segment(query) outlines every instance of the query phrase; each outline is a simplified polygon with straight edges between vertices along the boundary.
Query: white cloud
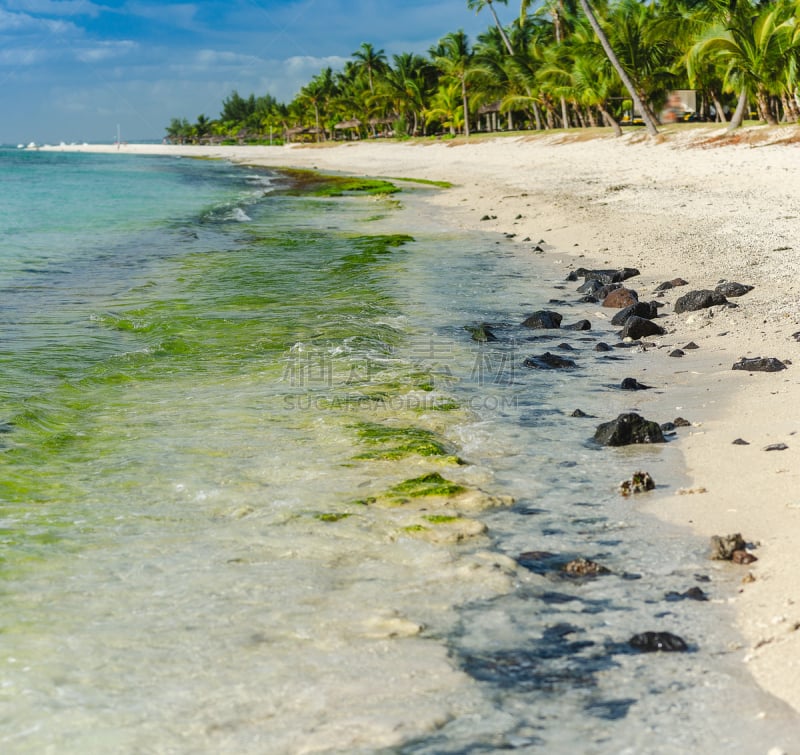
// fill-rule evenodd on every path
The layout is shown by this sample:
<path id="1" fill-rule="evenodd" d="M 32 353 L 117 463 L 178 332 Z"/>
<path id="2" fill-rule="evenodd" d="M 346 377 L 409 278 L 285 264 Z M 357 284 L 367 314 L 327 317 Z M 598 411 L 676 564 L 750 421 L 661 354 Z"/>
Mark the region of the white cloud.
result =
<path id="1" fill-rule="evenodd" d="M 196 4 L 185 3 L 164 5 L 160 4 L 150 4 L 134 2 L 125 7 L 126 12 L 136 16 L 182 28 L 194 28 L 198 9 Z"/>
<path id="2" fill-rule="evenodd" d="M 79 47 L 74 47 L 74 55 L 80 61 L 86 63 L 95 63 L 126 55 L 138 49 L 138 45 L 134 41 L 120 40 L 121 41 L 101 42 L 96 43 L 91 46 Z"/>
<path id="3" fill-rule="evenodd" d="M 105 8 L 87 0 L 6 0 L 7 8 L 24 11 L 30 13 L 52 16 L 76 16 L 81 15 L 95 17 L 101 13 Z"/>
<path id="4" fill-rule="evenodd" d="M 63 33 L 72 30 L 76 28 L 72 23 L 55 20 L 37 18 L 28 14 L 22 13 L 12 13 L 0 8 L 0 33 L 7 32 L 13 33 L 30 32 L 34 33 L 44 31 L 50 33 Z"/>
<path id="5" fill-rule="evenodd" d="M 0 50 L 0 67 L 4 67 L 17 68 L 33 66 L 41 63 L 48 59 L 48 51 L 42 48 L 21 48 Z"/>

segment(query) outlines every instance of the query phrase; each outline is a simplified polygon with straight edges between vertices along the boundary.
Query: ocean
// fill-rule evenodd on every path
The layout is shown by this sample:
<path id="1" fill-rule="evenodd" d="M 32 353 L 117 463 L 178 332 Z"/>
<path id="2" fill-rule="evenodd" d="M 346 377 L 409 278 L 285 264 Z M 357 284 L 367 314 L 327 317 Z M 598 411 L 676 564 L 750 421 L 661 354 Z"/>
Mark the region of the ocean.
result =
<path id="1" fill-rule="evenodd" d="M 612 328 L 542 334 L 519 326 L 534 309 L 557 308 L 569 323 L 591 315 L 557 266 L 515 238 L 454 230 L 427 199 L 440 188 L 405 183 L 392 197 L 315 191 L 324 180 L 206 160 L 2 149 L 0 158 L 0 746 L 8 753 L 492 753 L 756 753 L 796 741 L 797 722 L 784 706 L 754 687 L 728 603 L 741 574 L 709 561 L 707 542 L 650 518 L 617 492 L 618 481 L 645 467 L 657 481 L 680 479 L 679 438 L 664 446 L 606 449 L 591 443 L 596 425 L 648 400 L 617 388 L 637 367 L 632 351 L 594 352 L 597 341 L 615 342 Z M 638 654 L 627 642 L 635 633 L 669 630 L 687 640 L 687 653 Z M 525 368 L 524 358 L 545 350 L 571 357 L 578 367 L 550 372 Z M 569 578 L 558 566 L 577 556 L 593 559 L 611 571 L 595 578 Z M 469 329 L 490 322 L 497 341 L 475 341 Z M 694 586 L 709 600 L 678 599 Z"/>

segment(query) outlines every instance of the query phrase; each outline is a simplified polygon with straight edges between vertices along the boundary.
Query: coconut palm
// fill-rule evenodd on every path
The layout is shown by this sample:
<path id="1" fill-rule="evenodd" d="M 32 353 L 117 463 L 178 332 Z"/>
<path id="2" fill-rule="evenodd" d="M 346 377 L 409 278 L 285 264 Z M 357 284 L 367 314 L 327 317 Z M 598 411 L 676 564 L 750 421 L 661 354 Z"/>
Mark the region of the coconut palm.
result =
<path id="1" fill-rule="evenodd" d="M 375 85 L 375 76 L 386 70 L 387 64 L 387 59 L 384 50 L 376 50 L 372 44 L 364 42 L 357 51 L 352 53 L 352 57 L 355 59 L 356 69 L 366 74 L 370 93 L 374 93 Z"/>
<path id="2" fill-rule="evenodd" d="M 748 99 L 751 94 L 755 96 L 760 118 L 771 124 L 778 123 L 769 103 L 770 95 L 779 94 L 785 82 L 786 68 L 796 56 L 798 48 L 797 21 L 792 4 L 780 1 L 761 7 L 740 0 L 731 10 L 726 21 L 713 24 L 690 50 L 686 61 L 691 75 L 698 61 L 708 57 L 718 61 L 724 66 L 726 84 L 740 93 L 736 111 L 729 125 L 730 131 L 742 124 Z"/>
<path id="3" fill-rule="evenodd" d="M 646 127 L 649 133 L 654 136 L 658 134 L 658 129 L 656 123 L 645 106 L 631 77 L 621 63 L 610 43 L 608 38 L 587 0 L 578 0 L 581 10 L 594 31 L 606 55 L 628 91 L 636 109 L 641 113 Z M 520 13 L 520 19 L 523 20 L 531 3 L 531 0 L 521 0 Z"/>
<path id="4" fill-rule="evenodd" d="M 493 4 L 493 0 L 467 0 L 467 7 L 479 13 L 483 8 L 488 6 L 493 16 L 496 27 L 503 41 L 509 55 L 514 55 L 514 50 L 510 40 L 504 28 L 500 22 Z M 507 0 L 494 0 L 494 2 L 499 2 L 503 4 L 507 4 Z"/>
<path id="5" fill-rule="evenodd" d="M 437 46 L 431 51 L 434 63 L 441 73 L 444 83 L 455 81 L 459 84 L 464 115 L 463 126 L 465 136 L 469 138 L 470 132 L 469 115 L 470 111 L 469 90 L 473 82 L 481 76 L 491 76 L 490 72 L 487 67 L 477 63 L 471 50 L 469 40 L 463 29 L 449 34 L 442 38 Z"/>
<path id="6" fill-rule="evenodd" d="M 457 129 L 463 126 L 465 113 L 459 81 L 452 81 L 441 84 L 433 96 L 430 107 L 425 109 L 424 114 L 427 123 L 439 122 L 443 126 L 449 129 L 451 135 L 455 137 Z"/>

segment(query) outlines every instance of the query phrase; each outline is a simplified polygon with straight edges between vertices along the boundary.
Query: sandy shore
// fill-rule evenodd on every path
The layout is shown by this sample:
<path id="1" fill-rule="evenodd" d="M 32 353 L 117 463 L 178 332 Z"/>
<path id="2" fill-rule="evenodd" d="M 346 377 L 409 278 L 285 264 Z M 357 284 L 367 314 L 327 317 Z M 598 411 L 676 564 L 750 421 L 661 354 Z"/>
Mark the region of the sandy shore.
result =
<path id="1" fill-rule="evenodd" d="M 468 143 L 352 143 L 335 147 L 297 148 L 123 146 L 118 152 L 217 157 L 254 165 L 306 167 L 364 175 L 404 177 L 451 182 L 456 185 L 434 197 L 448 223 L 459 227 L 516 234 L 518 239 L 544 240 L 549 261 L 566 273 L 573 267 L 638 267 L 642 274 L 629 282 L 644 300 L 652 299 L 658 283 L 682 276 L 690 285 L 666 293 L 660 323 L 667 330 L 642 362 L 648 382 L 664 386 L 660 418 L 682 415 L 694 424 L 679 436 L 691 483 L 685 488 L 640 503 L 670 521 L 689 525 L 702 535 L 742 533 L 759 560 L 749 566 L 723 565 L 744 578 L 736 603 L 739 626 L 750 647 L 746 658 L 755 679 L 766 689 L 800 710 L 800 568 L 797 555 L 800 526 L 800 344 L 792 336 L 800 330 L 800 150 L 788 137 L 797 137 L 796 130 L 753 128 L 732 140 L 720 141 L 721 131 L 710 127 L 653 141 L 634 133 L 617 140 L 606 136 L 585 140 L 560 136 L 505 138 Z M 722 279 L 753 285 L 755 290 L 725 306 L 679 315 L 671 311 L 675 299 L 689 290 L 712 288 Z M 796 362 L 780 373 L 752 373 L 730 369 L 741 357 L 771 357 Z M 673 359 L 669 352 L 694 340 L 700 348 Z M 117 152 L 115 147 L 68 147 L 67 149 Z M 597 319 L 611 318 L 613 311 L 598 308 Z M 768 444 L 788 445 L 784 451 L 764 451 Z M 739 437 L 750 445 L 732 444 Z"/>

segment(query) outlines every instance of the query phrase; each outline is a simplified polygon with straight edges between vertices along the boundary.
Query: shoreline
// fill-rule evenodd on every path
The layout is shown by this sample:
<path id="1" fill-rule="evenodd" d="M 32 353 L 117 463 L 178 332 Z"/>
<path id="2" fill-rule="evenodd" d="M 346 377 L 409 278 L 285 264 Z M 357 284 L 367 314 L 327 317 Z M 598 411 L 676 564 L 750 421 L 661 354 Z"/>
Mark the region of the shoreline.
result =
<path id="1" fill-rule="evenodd" d="M 58 150 L 219 158 L 252 166 L 305 168 L 360 175 L 449 181 L 455 185 L 429 199 L 458 228 L 512 234 L 532 249 L 543 239 L 544 260 L 566 274 L 575 267 L 637 267 L 642 273 L 627 283 L 649 301 L 657 284 L 680 276 L 690 283 L 656 300 L 667 302 L 658 321 L 668 334 L 650 339 L 658 345 L 636 360 L 644 381 L 665 386 L 661 395 L 643 398 L 644 415 L 684 416 L 694 424 L 678 434 L 677 447 L 683 457 L 691 494 L 677 495 L 675 488 L 635 502 L 645 511 L 704 536 L 740 533 L 755 547 L 756 563 L 746 566 L 723 564 L 722 568 L 755 580 L 743 585 L 734 603 L 738 626 L 748 645 L 748 669 L 762 687 L 800 711 L 800 596 L 795 598 L 794 544 L 800 537 L 800 496 L 794 492 L 800 475 L 800 387 L 794 365 L 779 373 L 752 373 L 730 369 L 742 357 L 775 357 L 800 364 L 800 345 L 791 336 L 800 329 L 800 262 L 791 244 L 798 219 L 794 216 L 800 180 L 794 168 L 800 161 L 797 145 L 777 143 L 793 132 L 782 128 L 772 141 L 765 126 L 751 129 L 728 145 L 709 148 L 709 141 L 723 132 L 710 127 L 651 141 L 634 132 L 618 140 L 600 136 L 583 141 L 560 135 L 497 138 L 489 141 L 412 143 L 354 142 L 328 147 L 186 147 L 150 145 L 54 147 Z M 693 289 L 712 289 L 722 279 L 755 286 L 754 291 L 732 301 L 736 308 L 722 306 L 676 315 L 671 308 L 676 298 Z M 700 348 L 675 359 L 668 354 L 693 340 Z M 609 320 L 615 312 L 597 307 L 596 318 Z M 763 449 L 778 442 L 789 448 L 769 453 Z M 739 437 L 750 445 L 732 444 Z"/>

